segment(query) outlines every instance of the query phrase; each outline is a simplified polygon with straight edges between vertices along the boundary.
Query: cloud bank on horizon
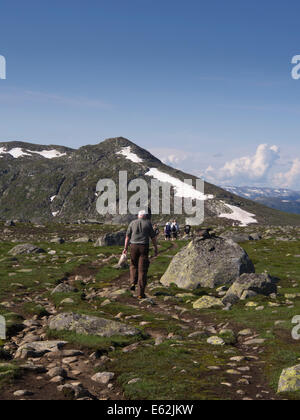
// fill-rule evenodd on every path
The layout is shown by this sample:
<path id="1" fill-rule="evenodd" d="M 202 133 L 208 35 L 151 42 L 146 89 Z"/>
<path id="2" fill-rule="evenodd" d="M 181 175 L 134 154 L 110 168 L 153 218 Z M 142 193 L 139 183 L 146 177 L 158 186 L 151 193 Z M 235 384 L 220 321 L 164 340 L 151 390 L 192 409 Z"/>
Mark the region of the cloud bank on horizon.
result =
<path id="1" fill-rule="evenodd" d="M 296 158 L 287 159 L 283 157 L 280 149 L 277 145 L 259 144 L 254 154 L 235 158 L 224 162 L 220 165 L 211 164 L 207 164 L 208 161 L 207 157 L 203 159 L 203 154 L 200 152 L 186 152 L 182 150 L 174 149 L 153 149 L 152 152 L 156 154 L 163 162 L 171 166 L 176 166 L 183 170 L 194 173 L 199 176 L 203 177 L 206 181 L 223 186 L 229 185 L 242 186 L 254 186 L 295 189 L 299 190 L 300 180 L 300 158 Z M 223 155 L 220 152 L 212 157 L 222 159 Z"/>

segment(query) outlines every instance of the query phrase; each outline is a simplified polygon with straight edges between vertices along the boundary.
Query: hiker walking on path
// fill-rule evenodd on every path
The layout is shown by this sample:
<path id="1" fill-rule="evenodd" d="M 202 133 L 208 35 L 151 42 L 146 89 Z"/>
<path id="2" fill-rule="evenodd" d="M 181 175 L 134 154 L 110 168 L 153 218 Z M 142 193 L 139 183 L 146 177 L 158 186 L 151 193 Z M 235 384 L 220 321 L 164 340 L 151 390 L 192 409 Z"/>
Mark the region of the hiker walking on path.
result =
<path id="1" fill-rule="evenodd" d="M 170 240 L 171 238 L 171 223 L 169 222 L 167 222 L 164 229 L 165 236 L 165 240 Z"/>
<path id="2" fill-rule="evenodd" d="M 187 225 L 189 224 L 185 225 L 184 229 L 184 233 L 189 236 L 190 236 L 191 232 L 191 225 Z"/>
<path id="3" fill-rule="evenodd" d="M 156 237 L 158 237 L 160 233 L 160 232 L 159 228 L 157 224 L 154 224 L 153 227 L 154 232 Z"/>
<path id="4" fill-rule="evenodd" d="M 145 291 L 147 283 L 147 275 L 150 262 L 149 261 L 149 243 L 151 238 L 153 243 L 156 257 L 158 253 L 157 241 L 155 233 L 150 219 L 146 211 L 140 211 L 137 219 L 130 223 L 127 231 L 125 243 L 124 254 L 127 254 L 128 248 L 130 243 L 131 263 L 130 268 L 131 290 L 134 291 L 138 285 L 138 299 L 145 299 Z"/>
<path id="5" fill-rule="evenodd" d="M 179 226 L 176 220 L 173 220 L 172 224 L 171 225 L 171 229 L 173 240 L 177 240 L 179 232 Z"/>

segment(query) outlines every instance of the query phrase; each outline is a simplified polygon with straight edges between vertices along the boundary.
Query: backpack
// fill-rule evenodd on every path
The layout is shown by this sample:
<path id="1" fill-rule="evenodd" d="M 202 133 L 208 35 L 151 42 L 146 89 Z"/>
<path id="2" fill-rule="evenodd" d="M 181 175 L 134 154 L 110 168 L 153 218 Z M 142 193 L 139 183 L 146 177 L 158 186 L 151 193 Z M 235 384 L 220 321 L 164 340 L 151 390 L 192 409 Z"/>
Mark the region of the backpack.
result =
<path id="1" fill-rule="evenodd" d="M 173 225 L 172 226 L 172 233 L 176 233 L 177 232 L 177 228 L 175 224 Z"/>

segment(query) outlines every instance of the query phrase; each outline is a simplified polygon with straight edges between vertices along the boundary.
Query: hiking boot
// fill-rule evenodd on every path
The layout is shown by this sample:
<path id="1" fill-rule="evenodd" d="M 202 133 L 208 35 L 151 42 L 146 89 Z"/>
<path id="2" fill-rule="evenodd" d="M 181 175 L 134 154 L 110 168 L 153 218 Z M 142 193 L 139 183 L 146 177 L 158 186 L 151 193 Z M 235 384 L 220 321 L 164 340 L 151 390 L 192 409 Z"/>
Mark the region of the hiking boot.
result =
<path id="1" fill-rule="evenodd" d="M 134 284 L 133 283 L 130 287 L 131 292 L 132 291 L 135 291 L 136 289 L 136 285 Z"/>
<path id="2" fill-rule="evenodd" d="M 148 297 L 145 295 L 141 295 L 143 296 L 138 296 L 138 299 L 141 300 L 145 299 Z"/>

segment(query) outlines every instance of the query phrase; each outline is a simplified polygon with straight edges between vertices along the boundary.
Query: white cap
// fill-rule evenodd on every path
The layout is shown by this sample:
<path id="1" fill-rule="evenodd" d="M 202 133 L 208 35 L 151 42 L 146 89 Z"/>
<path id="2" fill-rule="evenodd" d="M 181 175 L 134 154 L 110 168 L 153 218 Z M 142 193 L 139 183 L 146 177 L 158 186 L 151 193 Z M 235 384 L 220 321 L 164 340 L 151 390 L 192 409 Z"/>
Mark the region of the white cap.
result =
<path id="1" fill-rule="evenodd" d="M 146 215 L 146 211 L 145 210 L 141 210 L 140 212 L 139 210 L 138 217 L 140 218 L 144 218 Z"/>

